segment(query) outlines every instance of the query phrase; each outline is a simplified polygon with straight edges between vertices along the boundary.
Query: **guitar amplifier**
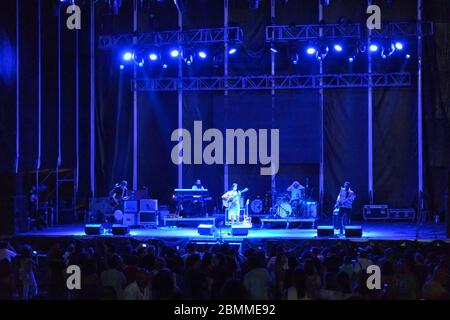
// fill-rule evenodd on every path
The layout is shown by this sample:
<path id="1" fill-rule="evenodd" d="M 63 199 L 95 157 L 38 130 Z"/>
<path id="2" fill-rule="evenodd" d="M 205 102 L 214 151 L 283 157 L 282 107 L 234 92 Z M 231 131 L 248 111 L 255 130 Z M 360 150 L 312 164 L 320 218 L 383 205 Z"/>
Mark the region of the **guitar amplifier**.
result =
<path id="1" fill-rule="evenodd" d="M 136 200 L 127 200 L 125 201 L 124 202 L 124 213 L 137 213 L 138 211 L 138 201 Z"/>
<path id="2" fill-rule="evenodd" d="M 363 209 L 363 218 L 366 220 L 384 220 L 389 218 L 389 212 L 388 205 L 365 205 Z"/>
<path id="3" fill-rule="evenodd" d="M 158 223 L 158 212 L 156 211 L 145 211 L 141 210 L 138 214 L 138 224 L 140 225 L 157 227 Z"/>
<path id="4" fill-rule="evenodd" d="M 140 202 L 140 210 L 143 211 L 158 211 L 158 200 L 156 199 L 141 199 Z"/>

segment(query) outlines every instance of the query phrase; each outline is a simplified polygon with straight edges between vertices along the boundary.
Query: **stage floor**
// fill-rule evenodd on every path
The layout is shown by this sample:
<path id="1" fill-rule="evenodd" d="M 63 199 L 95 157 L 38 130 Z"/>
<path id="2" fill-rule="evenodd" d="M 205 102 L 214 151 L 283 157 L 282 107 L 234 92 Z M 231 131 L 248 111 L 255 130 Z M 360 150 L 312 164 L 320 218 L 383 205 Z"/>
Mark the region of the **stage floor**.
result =
<path id="1" fill-rule="evenodd" d="M 62 226 L 50 228 L 40 231 L 27 232 L 16 235 L 16 237 L 79 237 L 83 238 L 102 237 L 130 237 L 137 240 L 156 239 L 178 239 L 182 238 L 197 241 L 216 241 L 218 236 L 203 236 L 199 235 L 196 228 L 162 227 L 155 229 L 131 229 L 130 234 L 123 236 L 118 236 L 107 234 L 98 236 L 86 235 L 84 232 L 84 226 L 79 226 Z M 359 224 L 363 227 L 363 236 L 360 238 L 347 238 L 356 241 L 381 240 L 409 240 L 430 241 L 439 240 L 450 242 L 446 235 L 445 226 L 442 224 L 421 224 L 418 229 L 416 223 L 406 222 L 386 222 L 382 223 L 376 222 L 367 222 Z M 248 236 L 230 236 L 230 228 L 222 228 L 221 233 L 223 240 L 231 242 L 240 242 L 245 238 L 256 239 L 273 240 L 327 239 L 326 237 L 317 238 L 316 229 L 261 229 L 253 227 L 249 231 Z M 329 239 L 340 239 L 337 237 L 330 237 Z"/>

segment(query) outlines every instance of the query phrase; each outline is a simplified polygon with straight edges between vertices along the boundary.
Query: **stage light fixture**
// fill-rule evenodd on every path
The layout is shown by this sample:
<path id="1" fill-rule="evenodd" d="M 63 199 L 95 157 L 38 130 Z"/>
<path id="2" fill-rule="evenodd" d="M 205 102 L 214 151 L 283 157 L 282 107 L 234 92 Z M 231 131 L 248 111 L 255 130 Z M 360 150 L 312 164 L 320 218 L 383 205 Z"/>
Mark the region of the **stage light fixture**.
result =
<path id="1" fill-rule="evenodd" d="M 309 55 L 314 55 L 316 52 L 317 51 L 315 47 L 310 46 L 306 49 L 306 53 Z"/>
<path id="2" fill-rule="evenodd" d="M 140 67 L 143 67 L 144 65 L 144 63 L 142 61 L 138 63 L 139 68 Z"/>
<path id="3" fill-rule="evenodd" d="M 398 41 L 396 42 L 395 43 L 395 48 L 398 50 L 403 50 L 404 46 L 404 44 L 402 42 Z"/>
<path id="4" fill-rule="evenodd" d="M 337 52 L 342 52 L 343 50 L 343 48 L 341 44 L 335 44 L 334 46 L 334 50 Z"/>
<path id="5" fill-rule="evenodd" d="M 411 55 L 410 54 L 406 54 L 405 57 L 406 59 L 410 59 L 411 57 Z"/>
<path id="6" fill-rule="evenodd" d="M 395 51 L 395 47 L 393 43 L 390 42 L 383 45 L 381 56 L 384 60 L 385 59 L 391 56 Z"/>
<path id="7" fill-rule="evenodd" d="M 316 58 L 318 61 L 322 61 L 326 56 L 328 54 L 329 48 L 327 45 L 320 45 L 319 48 L 316 53 Z"/>
<path id="8" fill-rule="evenodd" d="M 348 60 L 351 64 L 354 60 L 354 58 L 353 57 L 349 57 Z"/>
<path id="9" fill-rule="evenodd" d="M 167 69 L 168 65 L 166 63 L 162 63 L 162 67 L 163 69 Z"/>
<path id="10" fill-rule="evenodd" d="M 273 53 L 278 53 L 278 49 L 275 43 L 271 43 L 270 46 L 270 51 Z"/>
<path id="11" fill-rule="evenodd" d="M 170 56 L 173 58 L 175 58 L 179 56 L 179 51 L 176 49 L 172 49 L 170 52 Z"/>
<path id="12" fill-rule="evenodd" d="M 124 69 L 124 65 L 121 64 L 120 67 L 121 71 L 122 70 Z"/>
<path id="13" fill-rule="evenodd" d="M 129 52 L 125 52 L 123 55 L 123 60 L 128 61 L 130 61 L 133 57 L 133 53 Z"/>
<path id="14" fill-rule="evenodd" d="M 369 50 L 372 52 L 374 52 L 378 51 L 378 45 L 374 44 L 372 44 L 369 46 Z"/>
<path id="15" fill-rule="evenodd" d="M 224 60 L 224 55 L 222 51 L 220 50 L 216 52 L 213 58 L 213 64 L 214 68 L 218 68 L 222 66 L 223 66 Z"/>
<path id="16" fill-rule="evenodd" d="M 201 59 L 205 59 L 207 58 L 207 54 L 206 51 L 202 50 L 201 49 L 198 53 L 198 55 Z"/>
<path id="17" fill-rule="evenodd" d="M 186 48 L 188 49 L 183 50 L 182 55 L 183 60 L 186 64 L 186 65 L 190 66 L 193 62 L 194 58 L 194 51 L 190 48 Z"/>
<path id="18" fill-rule="evenodd" d="M 155 61 L 158 60 L 158 55 L 155 53 L 153 52 L 149 54 L 149 58 L 151 61 Z"/>
<path id="19" fill-rule="evenodd" d="M 229 49 L 228 54 L 230 55 L 234 55 L 237 51 L 238 50 L 234 47 L 233 47 Z"/>
<path id="20" fill-rule="evenodd" d="M 292 64 L 297 65 L 299 61 L 299 57 L 298 53 L 292 53 L 290 59 Z"/>

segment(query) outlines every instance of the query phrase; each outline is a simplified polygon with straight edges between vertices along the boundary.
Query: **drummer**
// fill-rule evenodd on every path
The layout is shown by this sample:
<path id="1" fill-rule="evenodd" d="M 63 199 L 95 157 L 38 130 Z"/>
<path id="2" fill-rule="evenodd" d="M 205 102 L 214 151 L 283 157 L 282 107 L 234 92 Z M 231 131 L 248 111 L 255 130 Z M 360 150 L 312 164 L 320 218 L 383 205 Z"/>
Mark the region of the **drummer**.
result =
<path id="1" fill-rule="evenodd" d="M 305 187 L 301 185 L 298 181 L 294 181 L 287 189 L 288 192 L 290 192 L 291 198 L 291 204 L 293 204 L 295 208 L 296 211 L 299 209 L 297 208 L 305 194 Z"/>

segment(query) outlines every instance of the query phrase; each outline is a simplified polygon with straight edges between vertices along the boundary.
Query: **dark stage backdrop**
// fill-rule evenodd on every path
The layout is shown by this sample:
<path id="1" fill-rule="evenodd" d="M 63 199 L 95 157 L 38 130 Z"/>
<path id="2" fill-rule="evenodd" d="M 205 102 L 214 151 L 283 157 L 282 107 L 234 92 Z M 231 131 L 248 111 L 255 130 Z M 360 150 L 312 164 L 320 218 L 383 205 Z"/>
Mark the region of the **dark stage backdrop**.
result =
<path id="1" fill-rule="evenodd" d="M 450 97 L 448 85 L 450 52 L 448 38 L 450 23 L 449 2 L 445 0 L 424 1 L 424 17 L 434 21 L 435 35 L 424 42 L 424 97 L 423 101 L 425 195 L 426 205 L 430 209 L 443 211 L 450 157 Z M 392 206 L 406 207 L 415 206 L 417 184 L 416 163 L 417 147 L 415 86 L 402 89 L 378 89 L 374 91 L 374 197 L 376 202 L 388 202 Z M 115 181 L 132 178 L 132 94 L 130 90 L 131 69 L 118 69 L 120 53 L 96 50 L 96 64 L 95 165 L 96 195 L 105 195 Z M 368 200 L 367 187 L 367 95 L 364 89 L 330 89 L 324 91 L 325 159 L 325 210 L 329 211 L 334 203 L 337 189 L 348 178 L 357 194 L 357 213 Z M 75 32 L 62 28 L 62 59 L 61 166 L 73 168 L 78 160 L 80 171 L 79 198 L 85 200 L 90 195 L 89 146 L 89 4 L 82 5 L 83 27 L 80 32 L 80 77 L 79 150 L 76 152 L 75 101 Z M 138 187 L 148 186 L 152 194 L 163 202 L 169 201 L 177 180 L 177 167 L 170 162 L 170 134 L 177 124 L 177 93 L 139 93 Z M 21 1 L 20 66 L 20 172 L 30 172 L 36 169 L 38 140 L 37 23 L 36 1 Z M 2 152 L 0 171 L 14 172 L 16 124 L 15 96 L 15 1 L 4 1 L 0 15 L 0 145 Z M 43 12 L 42 168 L 55 168 L 58 160 L 56 41 L 57 21 L 54 8 L 59 1 L 43 0 Z M 230 60 L 230 75 L 270 73 L 270 54 L 264 41 L 264 26 L 270 23 L 269 0 L 262 0 L 258 11 L 250 12 L 247 1 L 230 1 L 230 25 L 239 25 L 244 29 L 245 41 L 238 54 Z M 292 145 L 281 152 L 288 161 L 281 166 L 277 182 L 279 189 L 284 189 L 293 177 L 300 180 L 305 176 L 318 181 L 317 149 L 305 155 L 296 144 L 309 141 L 312 130 L 299 130 L 300 135 L 293 140 L 291 134 L 281 141 L 292 141 Z M 183 127 L 189 127 L 194 120 L 202 119 L 206 125 L 215 126 L 216 107 L 214 96 L 222 96 L 221 92 L 209 93 L 185 93 L 183 103 L 184 116 Z M 185 28 L 221 26 L 223 11 L 221 1 L 210 2 L 195 0 L 189 2 L 183 18 Z M 140 13 L 139 28 L 143 31 L 177 29 L 177 14 L 172 1 L 155 2 Z M 96 34 L 132 32 L 131 1 L 123 1 L 117 17 L 105 9 L 106 2 L 100 1 L 97 8 Z M 291 1 L 284 5 L 277 1 L 277 24 L 317 22 L 317 0 Z M 197 176 L 217 195 L 223 190 L 223 166 L 184 166 L 184 187 L 188 187 Z M 341 16 L 356 22 L 364 22 L 365 1 L 349 0 L 334 0 L 324 11 L 325 22 L 336 23 Z M 375 1 L 383 6 L 383 20 L 415 20 L 415 1 L 406 0 L 388 1 Z M 264 191 L 271 182 L 254 174 L 259 167 L 233 166 L 230 170 L 231 179 L 235 178 L 242 185 L 248 183 L 251 189 Z M 305 59 L 295 67 L 286 58 L 287 44 L 277 56 L 276 74 L 318 73 L 317 65 Z M 365 72 L 365 62 L 363 58 L 352 66 L 326 57 L 325 72 Z M 296 101 L 300 96 L 311 102 L 317 94 L 317 90 L 276 94 L 286 101 Z M 223 75 L 222 68 L 194 65 L 191 74 Z M 289 117 L 295 109 L 280 102 L 272 115 Z M 284 119 L 285 130 L 296 130 L 290 119 Z M 139 74 L 160 75 L 146 67 Z M 405 68 L 414 73 L 415 67 L 412 59 Z M 165 75 L 174 76 L 177 70 L 169 67 Z M 386 63 L 388 69 L 398 68 L 395 63 Z M 414 54 L 414 40 L 407 42 Z M 230 93 L 230 99 L 243 94 Z M 301 124 L 309 128 L 310 122 Z"/>

